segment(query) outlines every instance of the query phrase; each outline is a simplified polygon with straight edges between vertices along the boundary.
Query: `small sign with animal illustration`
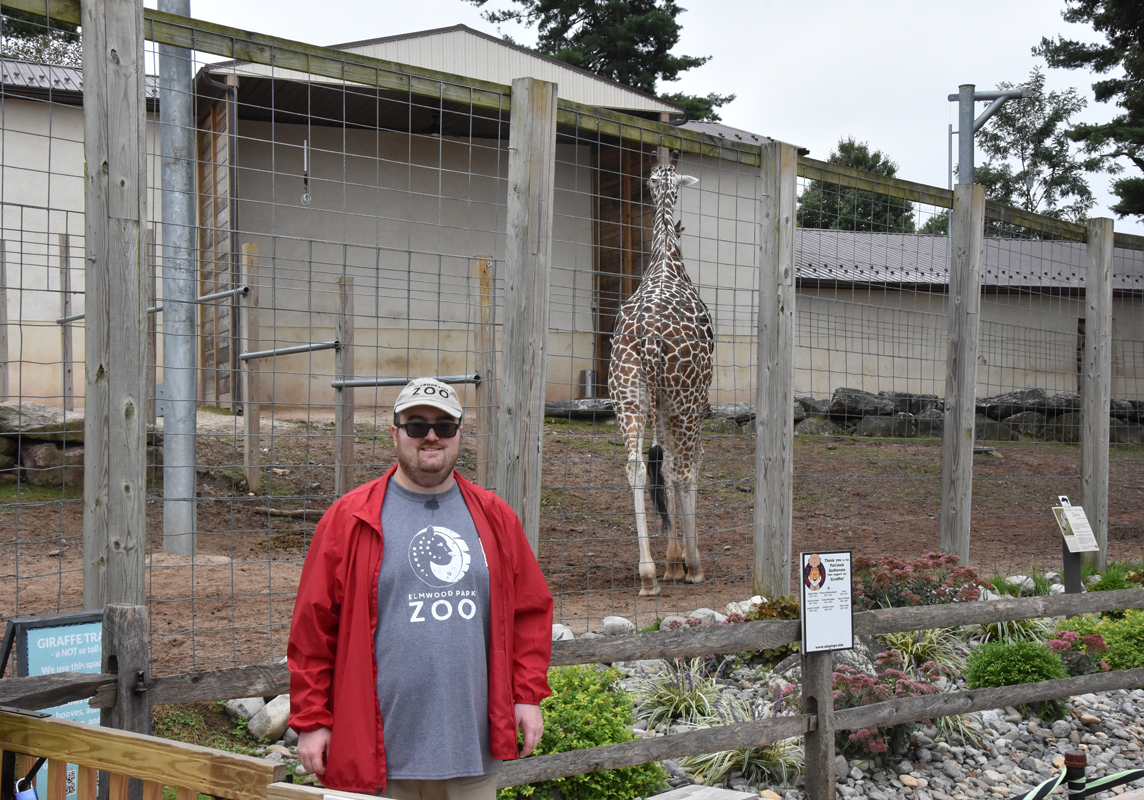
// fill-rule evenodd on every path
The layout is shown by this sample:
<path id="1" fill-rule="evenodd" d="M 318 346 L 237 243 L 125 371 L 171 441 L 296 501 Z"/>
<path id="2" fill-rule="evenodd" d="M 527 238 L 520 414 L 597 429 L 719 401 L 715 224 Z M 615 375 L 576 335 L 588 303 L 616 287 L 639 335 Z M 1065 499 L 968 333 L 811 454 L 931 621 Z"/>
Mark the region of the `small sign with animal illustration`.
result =
<path id="1" fill-rule="evenodd" d="M 1067 496 L 1062 495 L 1058 498 L 1061 505 L 1053 507 L 1053 512 L 1061 531 L 1065 545 L 1070 553 L 1091 552 L 1098 552 L 1100 548 L 1083 508 L 1079 506 L 1072 506 Z"/>
<path id="2" fill-rule="evenodd" d="M 852 562 L 852 551 L 815 551 L 801 554 L 801 597 L 802 653 L 853 649 Z"/>

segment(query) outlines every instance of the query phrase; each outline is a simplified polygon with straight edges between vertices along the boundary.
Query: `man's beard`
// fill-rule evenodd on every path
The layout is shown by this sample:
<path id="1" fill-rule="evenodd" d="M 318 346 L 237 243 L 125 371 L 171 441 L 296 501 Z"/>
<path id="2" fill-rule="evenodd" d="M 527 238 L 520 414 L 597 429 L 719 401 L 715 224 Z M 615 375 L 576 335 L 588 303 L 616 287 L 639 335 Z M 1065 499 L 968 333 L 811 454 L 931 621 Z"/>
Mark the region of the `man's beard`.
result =
<path id="1" fill-rule="evenodd" d="M 444 482 L 455 466 L 456 458 L 450 463 L 444 464 L 440 470 L 431 471 L 424 468 L 418 463 L 418 456 L 421 451 L 417 449 L 411 459 L 399 450 L 398 455 L 398 461 L 404 474 L 415 484 L 423 488 L 432 489 Z"/>

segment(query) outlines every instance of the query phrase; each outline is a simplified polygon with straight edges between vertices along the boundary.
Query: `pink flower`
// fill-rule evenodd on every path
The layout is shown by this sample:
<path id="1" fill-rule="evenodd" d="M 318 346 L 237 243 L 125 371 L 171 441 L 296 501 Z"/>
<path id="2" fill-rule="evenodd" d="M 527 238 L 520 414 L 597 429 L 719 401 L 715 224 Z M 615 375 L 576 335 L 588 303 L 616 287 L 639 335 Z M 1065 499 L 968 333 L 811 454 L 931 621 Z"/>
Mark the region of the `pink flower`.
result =
<path id="1" fill-rule="evenodd" d="M 1084 635 L 1083 640 L 1085 648 L 1088 653 L 1098 653 L 1106 651 L 1108 648 L 1103 639 L 1102 635 L 1097 634 Z"/>

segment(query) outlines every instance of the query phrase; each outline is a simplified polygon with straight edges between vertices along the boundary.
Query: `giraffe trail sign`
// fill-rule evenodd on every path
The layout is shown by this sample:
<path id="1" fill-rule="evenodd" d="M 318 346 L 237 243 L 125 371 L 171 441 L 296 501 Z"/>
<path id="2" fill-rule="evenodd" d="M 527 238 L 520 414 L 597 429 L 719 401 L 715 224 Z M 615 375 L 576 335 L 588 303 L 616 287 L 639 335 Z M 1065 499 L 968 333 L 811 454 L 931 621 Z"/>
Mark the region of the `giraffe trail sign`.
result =
<path id="1" fill-rule="evenodd" d="M 802 648 L 803 654 L 853 649 L 852 551 L 817 551 L 800 553 Z"/>

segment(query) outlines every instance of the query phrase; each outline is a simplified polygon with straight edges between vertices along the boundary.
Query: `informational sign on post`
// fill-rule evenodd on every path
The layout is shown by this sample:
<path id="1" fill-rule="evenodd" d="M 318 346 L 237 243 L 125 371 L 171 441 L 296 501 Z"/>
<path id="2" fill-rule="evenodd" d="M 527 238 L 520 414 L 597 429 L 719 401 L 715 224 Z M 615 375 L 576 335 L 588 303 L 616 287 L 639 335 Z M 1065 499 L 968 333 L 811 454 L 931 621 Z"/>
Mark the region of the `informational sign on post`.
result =
<path id="1" fill-rule="evenodd" d="M 851 551 L 817 551 L 801 554 L 801 596 L 802 652 L 806 653 L 853 649 L 852 556 Z"/>
<path id="2" fill-rule="evenodd" d="M 67 672 L 100 673 L 102 657 L 102 611 L 9 619 L 0 652 L 0 675 L 2 675 L 9 658 L 14 651 L 16 677 L 25 677 Z M 96 725 L 100 722 L 100 710 L 91 708 L 86 699 L 43 710 L 55 718 Z M 76 799 L 78 770 L 75 764 L 68 764 L 66 774 L 66 792 L 68 800 Z M 36 780 L 38 797 L 47 797 L 47 770 L 40 770 Z"/>
<path id="3" fill-rule="evenodd" d="M 1093 552 L 1098 552 L 1100 548 L 1083 508 L 1079 506 L 1072 506 L 1067 496 L 1062 495 L 1058 498 L 1061 505 L 1053 507 L 1053 511 L 1061 531 L 1065 545 L 1070 553 Z"/>

